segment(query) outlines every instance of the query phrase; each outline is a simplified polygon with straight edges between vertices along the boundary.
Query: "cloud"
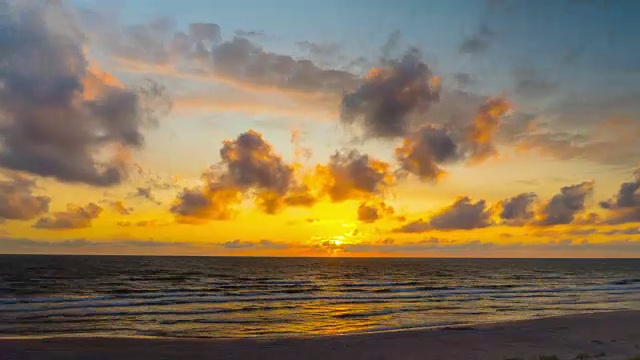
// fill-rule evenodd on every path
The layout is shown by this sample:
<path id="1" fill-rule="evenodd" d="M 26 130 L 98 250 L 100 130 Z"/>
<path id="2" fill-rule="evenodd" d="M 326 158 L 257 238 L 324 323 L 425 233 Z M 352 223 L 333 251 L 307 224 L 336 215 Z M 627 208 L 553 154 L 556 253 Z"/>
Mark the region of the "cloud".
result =
<path id="1" fill-rule="evenodd" d="M 312 57 L 322 59 L 332 58 L 337 56 L 340 50 L 340 45 L 333 43 L 317 43 L 308 41 L 303 41 L 296 42 L 296 45 L 301 49 L 308 52 Z"/>
<path id="2" fill-rule="evenodd" d="M 298 182 L 294 176 L 293 166 L 286 164 L 269 143 L 265 141 L 260 133 L 250 130 L 231 140 L 225 140 L 220 151 L 221 162 L 204 173 L 201 178 L 203 184 L 190 189 L 184 189 L 173 204 L 170 210 L 177 215 L 179 221 L 197 223 L 208 220 L 229 220 L 236 214 L 235 208 L 242 200 L 245 195 L 253 195 L 258 206 L 268 214 L 275 214 L 285 206 L 310 206 L 315 204 L 316 197 L 307 186 Z"/>
<path id="3" fill-rule="evenodd" d="M 110 201 L 109 204 L 112 210 L 117 213 L 123 215 L 129 215 L 133 212 L 133 208 L 129 207 L 126 207 L 123 202 L 124 201 Z"/>
<path id="4" fill-rule="evenodd" d="M 241 30 L 237 30 L 234 32 L 236 36 L 248 38 L 255 37 L 263 37 L 266 35 L 263 31 L 249 30 L 245 30 L 239 29 Z"/>
<path id="5" fill-rule="evenodd" d="M 497 151 L 494 144 L 494 136 L 500 123 L 502 118 L 507 114 L 510 109 L 510 105 L 503 98 L 490 98 L 480 108 L 472 124 L 468 129 L 468 145 L 470 153 L 469 157 L 469 161 L 473 163 L 478 163 L 497 155 Z"/>
<path id="6" fill-rule="evenodd" d="M 242 197 L 240 189 L 229 184 L 221 183 L 215 174 L 203 174 L 202 179 L 203 185 L 189 189 L 183 189 L 178 195 L 170 209 L 171 212 L 177 216 L 178 222 L 195 224 L 205 222 L 209 220 L 230 220 L 235 216 L 236 212 L 235 207 L 240 204 Z"/>
<path id="7" fill-rule="evenodd" d="M 616 229 L 608 231 L 604 231 L 600 233 L 602 234 L 609 235 L 640 235 L 640 227 L 630 227 L 632 228 L 620 229 Z"/>
<path id="8" fill-rule="evenodd" d="M 256 242 L 250 241 L 235 240 L 222 243 L 198 243 L 178 241 L 166 241 L 150 239 L 144 240 L 140 239 L 122 240 L 102 240 L 74 239 L 53 241 L 23 238 L 0 237 L 0 253 L 42 253 L 46 254 L 57 253 L 63 253 L 120 254 L 124 253 L 147 254 L 166 254 L 168 250 L 172 253 L 195 255 L 213 252 L 220 248 L 231 251 L 253 250 L 258 251 L 282 251 L 293 247 L 294 245 L 264 239 Z"/>
<path id="9" fill-rule="evenodd" d="M 213 61 L 213 69 L 217 74 L 250 83 L 255 83 L 266 86 L 275 86 L 281 88 L 305 91 L 313 91 L 340 92 L 345 88 L 354 87 L 356 78 L 350 73 L 339 70 L 329 70 L 321 69 L 310 60 L 296 60 L 289 56 L 266 52 L 261 47 L 245 38 L 236 37 L 231 40 L 223 43 L 214 48 L 210 54 Z"/>
<path id="10" fill-rule="evenodd" d="M 540 225 L 547 225 L 568 224 L 574 221 L 576 215 L 584 211 L 586 200 L 593 194 L 594 184 L 593 180 L 570 186 L 562 187 L 559 193 L 553 196 L 551 200 L 546 203 L 540 211 Z"/>
<path id="11" fill-rule="evenodd" d="M 586 96 L 584 100 L 578 101 L 563 101 L 559 104 L 545 111 L 544 116 L 554 119 L 552 123 L 546 123 L 539 121 L 532 121 L 528 126 L 519 128 L 510 138 L 517 150 L 534 152 L 561 160 L 579 159 L 609 165 L 620 165 L 631 166 L 635 165 L 640 154 L 640 147 L 636 140 L 640 133 L 640 125 L 634 119 L 637 113 L 636 104 L 631 102 L 631 96 L 627 97 L 607 100 L 606 95 L 601 98 L 593 98 Z"/>
<path id="12" fill-rule="evenodd" d="M 237 249 L 250 248 L 255 246 L 256 245 L 252 242 L 246 242 L 239 240 L 241 239 L 235 239 L 237 240 L 229 241 L 223 244 L 223 248 L 224 247 L 228 249 Z"/>
<path id="13" fill-rule="evenodd" d="M 601 207 L 608 209 L 633 208 L 640 207 L 640 169 L 635 170 L 633 175 L 634 179 L 630 182 L 626 182 L 621 185 L 618 191 L 611 200 L 600 203 Z"/>
<path id="14" fill-rule="evenodd" d="M 395 156 L 402 170 L 415 175 L 424 180 L 429 180 L 436 181 L 443 176 L 445 171 L 438 165 L 449 162 L 453 162 L 458 159 L 458 146 L 454 141 L 453 137 L 447 130 L 433 127 L 434 126 L 426 126 L 405 138 L 402 145 L 395 149 Z"/>
<path id="15" fill-rule="evenodd" d="M 288 249 L 292 246 L 285 243 L 275 242 L 271 240 L 263 239 L 257 242 L 251 241 L 243 241 L 239 239 L 234 239 L 236 240 L 226 242 L 220 245 L 227 249 L 239 250 L 242 249 L 265 250 L 284 250 Z"/>
<path id="16" fill-rule="evenodd" d="M 454 203 L 437 212 L 426 221 L 421 219 L 404 225 L 395 231 L 397 232 L 414 233 L 419 233 L 434 230 L 450 230 L 459 229 L 468 230 L 478 228 L 486 227 L 490 225 L 490 218 L 491 214 L 484 200 L 479 200 L 475 202 L 467 197 L 459 197 Z"/>
<path id="17" fill-rule="evenodd" d="M 465 38 L 463 42 L 460 44 L 459 50 L 461 53 L 474 54 L 480 54 L 486 52 L 490 46 L 490 42 L 486 38 L 476 34 L 469 37 Z"/>
<path id="18" fill-rule="evenodd" d="M 0 181 L 0 221 L 5 220 L 31 220 L 47 212 L 48 212 L 51 198 L 47 196 L 35 195 L 33 191 L 36 184 L 34 180 L 16 173 L 6 173 L 7 180 Z"/>
<path id="19" fill-rule="evenodd" d="M 481 54 L 486 52 L 491 46 L 490 39 L 496 33 L 486 25 L 482 25 L 475 34 L 469 36 L 465 38 L 462 42 L 459 47 L 459 52 L 469 54 Z"/>
<path id="20" fill-rule="evenodd" d="M 247 132 L 242 134 L 235 140 L 226 140 L 220 152 L 220 156 L 227 169 L 227 173 L 230 181 L 241 188 L 248 188 L 255 187 L 260 189 L 269 190 L 279 194 L 283 194 L 287 192 L 293 180 L 293 172 L 292 168 L 284 163 L 279 155 L 275 154 L 271 145 L 264 140 L 261 134 L 253 130 Z"/>
<path id="21" fill-rule="evenodd" d="M 170 106 L 163 87 L 151 81 L 136 89 L 125 89 L 108 77 L 89 66 L 84 54 L 85 37 L 76 24 L 71 10 L 58 1 L 5 3 L 0 34 L 0 61 L 3 65 L 0 94 L 0 166 L 69 182 L 81 182 L 93 185 L 106 186 L 121 183 L 128 171 L 130 150 L 141 148 L 144 143 L 143 128 L 156 124 L 158 117 L 167 112 Z M 85 94 L 84 81 L 89 85 Z"/>
<path id="22" fill-rule="evenodd" d="M 519 225 L 528 223 L 535 218 L 536 213 L 535 205 L 537 198 L 537 194 L 533 193 L 523 193 L 502 201 L 499 203 L 500 213 L 500 217 L 506 224 L 513 225 Z"/>
<path id="23" fill-rule="evenodd" d="M 557 89 L 557 84 L 553 82 L 546 77 L 542 75 L 530 65 L 526 64 L 520 64 L 514 68 L 513 73 L 515 92 L 519 95 L 530 98 L 533 97 L 538 97 L 547 96 L 553 93 L 553 91 Z"/>
<path id="24" fill-rule="evenodd" d="M 153 194 L 151 186 L 148 186 L 144 187 L 137 187 L 135 192 L 132 193 L 128 196 L 147 200 L 153 203 L 160 204 L 160 202 L 156 200 Z"/>
<path id="25" fill-rule="evenodd" d="M 265 249 L 276 250 L 285 250 L 290 248 L 291 246 L 288 244 L 276 242 L 270 240 L 262 239 L 264 240 L 260 240 L 258 245 L 263 248 Z"/>
<path id="26" fill-rule="evenodd" d="M 24 238 L 14 238 L 0 237 L 0 251 L 7 253 L 45 253 L 49 254 L 54 253 L 62 253 L 75 252 L 72 250 L 87 250 L 91 253 L 101 250 L 118 249 L 118 253 L 121 253 L 123 249 L 128 249 L 147 250 L 157 248 L 175 247 L 186 249 L 195 247 L 193 243 L 183 242 L 179 242 L 150 240 L 120 240 L 102 241 L 82 239 L 59 240 L 57 241 L 39 240 Z"/>
<path id="27" fill-rule="evenodd" d="M 560 192 L 547 201 L 542 203 L 538 201 L 538 196 L 534 193 L 524 193 L 503 200 L 488 206 L 484 200 L 479 200 L 474 203 L 468 196 L 460 197 L 451 205 L 440 210 L 426 220 L 420 219 L 410 222 L 395 230 L 396 232 L 419 233 L 434 230 L 463 229 L 472 229 L 498 225 L 515 226 L 531 225 L 544 226 L 550 226 L 564 224 L 589 225 L 602 224 L 598 214 L 592 213 L 585 213 L 587 199 L 592 195 L 594 188 L 594 181 L 587 181 L 582 183 L 561 188 Z"/>
<path id="28" fill-rule="evenodd" d="M 90 203 L 85 206 L 80 206 L 69 204 L 66 211 L 55 212 L 48 216 L 40 218 L 32 227 L 42 229 L 74 229 L 87 228 L 91 226 L 91 221 L 99 216 L 102 212 L 103 208 L 94 203 Z"/>
<path id="29" fill-rule="evenodd" d="M 640 222 L 640 169 L 636 169 L 633 174 L 633 180 L 629 182 L 625 182 L 621 184 L 619 189 L 612 199 L 600 203 L 601 207 L 608 210 L 607 217 L 605 222 L 611 224 L 618 224 L 632 222 Z"/>
<path id="30" fill-rule="evenodd" d="M 380 49 L 383 61 L 387 61 L 393 58 L 395 52 L 398 48 L 400 44 L 401 38 L 401 32 L 398 30 L 394 30 L 388 37 L 384 45 Z"/>
<path id="31" fill-rule="evenodd" d="M 390 168 L 389 164 L 360 153 L 356 150 L 344 151 L 336 151 L 331 157 L 330 161 L 325 165 L 318 165 L 316 168 L 316 176 L 321 179 L 324 191 L 334 203 L 350 199 L 356 199 L 365 198 L 375 195 L 382 194 L 390 186 L 395 183 L 395 178 Z"/>
<path id="32" fill-rule="evenodd" d="M 364 202 L 359 205 L 357 213 L 358 215 L 358 220 L 368 223 L 372 223 L 384 217 L 393 215 L 394 211 L 392 207 L 381 201 L 371 201 L 369 202 Z"/>
<path id="33" fill-rule="evenodd" d="M 238 30 L 233 38 L 222 40 L 220 27 L 213 23 L 190 24 L 188 33 L 181 31 L 175 31 L 173 22 L 166 19 L 158 19 L 148 23 L 106 30 L 98 37 L 115 57 L 130 63 L 138 63 L 169 68 L 182 72 L 213 76 L 221 80 L 261 87 L 307 92 L 325 92 L 339 94 L 344 90 L 357 86 L 358 77 L 346 71 L 321 68 L 310 60 L 299 60 L 287 55 L 267 51 L 249 39 L 263 36 L 261 32 Z M 337 46 L 316 44 L 307 41 L 303 41 L 298 44 L 317 56 L 329 56 L 328 53 L 337 51 Z"/>
<path id="34" fill-rule="evenodd" d="M 395 156 L 400 165 L 402 171 L 413 174 L 424 180 L 438 181 L 446 172 L 441 168 L 442 164 L 455 162 L 466 158 L 471 163 L 478 163 L 498 154 L 494 142 L 494 137 L 502 119 L 507 113 L 510 108 L 509 104 L 502 98 L 490 98 L 478 108 L 476 116 L 471 124 L 460 127 L 454 127 L 450 130 L 446 128 L 427 125 L 405 138 L 402 145 L 395 149 Z"/>
<path id="35" fill-rule="evenodd" d="M 456 73 L 455 72 L 454 77 L 455 82 L 458 87 L 463 88 L 470 86 L 476 83 L 475 79 L 471 74 L 467 73 Z"/>
<path id="36" fill-rule="evenodd" d="M 400 61 L 389 61 L 385 67 L 372 69 L 362 85 L 357 90 L 345 94 L 342 99 L 341 122 L 346 125 L 357 125 L 363 132 L 366 137 L 381 138 L 391 138 L 405 136 L 410 132 L 411 114 L 422 115 L 439 99 L 439 78 L 434 77 L 430 69 L 421 59 L 417 50 L 413 49 L 405 54 Z"/>
<path id="37" fill-rule="evenodd" d="M 128 221 L 121 221 L 117 222 L 117 226 L 124 227 L 129 227 L 133 226 L 140 227 L 154 228 L 171 225 L 169 224 L 171 223 L 164 222 L 160 220 L 155 219 L 152 219 L 148 220 L 141 220 L 136 222 Z"/>

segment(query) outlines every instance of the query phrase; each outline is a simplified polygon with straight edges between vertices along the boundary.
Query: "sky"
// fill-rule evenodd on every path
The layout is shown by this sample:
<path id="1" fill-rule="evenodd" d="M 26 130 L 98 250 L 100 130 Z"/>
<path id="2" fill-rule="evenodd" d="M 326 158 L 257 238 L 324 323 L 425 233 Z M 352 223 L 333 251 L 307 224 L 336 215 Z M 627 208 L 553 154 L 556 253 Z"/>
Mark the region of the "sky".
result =
<path id="1" fill-rule="evenodd" d="M 577 0 L 335 1 L 73 0 L 0 0 L 0 253 L 73 254 L 408 257 L 640 257 L 640 79 L 640 3 L 635 1 Z"/>

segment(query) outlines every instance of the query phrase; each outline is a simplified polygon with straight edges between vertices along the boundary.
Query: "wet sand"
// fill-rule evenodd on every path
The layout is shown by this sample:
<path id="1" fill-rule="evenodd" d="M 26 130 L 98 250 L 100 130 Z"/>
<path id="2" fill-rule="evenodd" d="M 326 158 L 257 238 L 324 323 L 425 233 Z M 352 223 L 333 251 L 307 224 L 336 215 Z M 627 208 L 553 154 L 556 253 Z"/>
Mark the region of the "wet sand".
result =
<path id="1" fill-rule="evenodd" d="M 157 359 L 276 359 L 280 360 L 297 359 L 430 359 L 455 360 L 489 359 L 493 360 L 516 359 L 538 359 L 542 355 L 556 355 L 560 359 L 575 359 L 580 357 L 592 359 L 631 359 L 640 356 L 640 311 L 628 311 L 566 316 L 532 320 L 488 324 L 480 326 L 313 338 L 219 340 L 201 339 L 97 338 L 0 339 L 0 359 L 111 359 L 122 360 Z"/>

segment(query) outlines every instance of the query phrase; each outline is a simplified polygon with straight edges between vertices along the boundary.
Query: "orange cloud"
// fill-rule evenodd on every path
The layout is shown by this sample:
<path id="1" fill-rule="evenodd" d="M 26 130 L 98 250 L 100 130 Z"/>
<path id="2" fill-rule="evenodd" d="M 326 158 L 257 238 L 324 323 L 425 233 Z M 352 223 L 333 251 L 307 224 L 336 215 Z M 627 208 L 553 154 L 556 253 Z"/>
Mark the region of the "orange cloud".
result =
<path id="1" fill-rule="evenodd" d="M 122 83 L 114 76 L 104 71 L 102 71 L 94 61 L 89 60 L 85 75 L 82 81 L 84 98 L 88 100 L 94 100 L 104 95 L 109 89 L 114 88 L 123 89 L 124 87 Z"/>
<path id="2" fill-rule="evenodd" d="M 499 98 L 491 98 L 482 106 L 481 106 L 475 119 L 468 132 L 469 141 L 471 145 L 471 154 L 469 158 L 469 163 L 479 163 L 484 161 L 489 158 L 497 155 L 497 151 L 493 142 L 495 133 L 501 122 L 502 117 L 506 115 L 511 108 L 510 104 L 506 100 Z"/>
<path id="3" fill-rule="evenodd" d="M 332 201 L 338 202 L 350 199 L 360 199 L 382 194 L 391 186 L 395 183 L 396 179 L 388 163 L 372 158 L 365 154 L 364 155 L 354 150 L 346 152 L 336 152 L 331 158 L 328 164 L 320 164 L 316 166 L 314 176 L 325 194 L 329 196 Z"/>

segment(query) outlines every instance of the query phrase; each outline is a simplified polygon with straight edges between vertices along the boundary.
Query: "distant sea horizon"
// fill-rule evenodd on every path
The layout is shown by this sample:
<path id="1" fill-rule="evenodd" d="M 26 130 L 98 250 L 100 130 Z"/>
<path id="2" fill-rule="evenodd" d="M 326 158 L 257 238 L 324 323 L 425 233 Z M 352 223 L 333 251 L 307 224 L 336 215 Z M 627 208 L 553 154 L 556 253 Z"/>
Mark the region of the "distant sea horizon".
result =
<path id="1" fill-rule="evenodd" d="M 516 260 L 520 259 L 525 260 L 542 260 L 546 259 L 571 260 L 605 260 L 609 259 L 616 260 L 640 260 L 640 256 L 636 257 L 490 257 L 466 256 L 444 257 L 440 256 L 436 257 L 422 256 L 343 256 L 337 255 L 315 256 L 277 255 L 279 256 L 263 255 L 200 255 L 186 254 L 182 255 L 166 254 L 123 254 L 69 253 L 49 253 L 45 254 L 37 253 L 0 253 L 0 257 L 5 256 L 50 256 L 54 257 L 59 256 L 96 257 L 150 257 L 173 258 L 180 258 L 184 257 L 191 258 L 267 258 L 278 259 L 282 258 L 313 259 L 329 259 L 333 258 L 338 259 L 482 259 L 507 260 L 511 259 Z"/>
<path id="2" fill-rule="evenodd" d="M 421 258 L 283 257 L 96 255 L 13 255 L 0 255 L 0 337 L 109 336 L 155 336 L 177 338 L 252 338 L 352 334 L 419 329 L 537 318 L 550 316 L 640 308 L 640 259 Z"/>

